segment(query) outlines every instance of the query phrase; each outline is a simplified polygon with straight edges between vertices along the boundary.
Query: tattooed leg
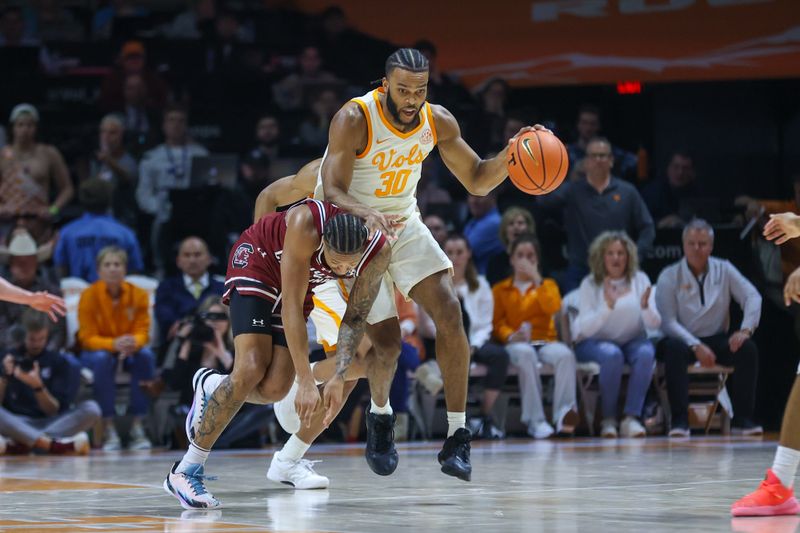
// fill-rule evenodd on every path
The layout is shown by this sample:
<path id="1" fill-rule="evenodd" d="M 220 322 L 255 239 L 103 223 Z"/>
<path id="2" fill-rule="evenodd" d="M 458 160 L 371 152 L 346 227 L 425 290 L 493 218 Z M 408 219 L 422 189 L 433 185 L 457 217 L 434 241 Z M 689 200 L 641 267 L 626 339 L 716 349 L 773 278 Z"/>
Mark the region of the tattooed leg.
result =
<path id="1" fill-rule="evenodd" d="M 231 376 L 227 376 L 216 389 L 209 400 L 199 428 L 196 434 L 195 441 L 197 445 L 205 449 L 211 449 L 219 436 L 242 406 L 245 399 L 241 397 L 242 384 L 236 385 Z"/>
<path id="2" fill-rule="evenodd" d="M 272 336 L 253 334 L 243 334 L 236 337 L 234 341 L 236 356 L 232 373 L 223 380 L 209 399 L 201 422 L 196 434 L 195 442 L 198 446 L 208 450 L 212 448 L 217 439 L 265 374 L 272 362 L 273 356 Z"/>

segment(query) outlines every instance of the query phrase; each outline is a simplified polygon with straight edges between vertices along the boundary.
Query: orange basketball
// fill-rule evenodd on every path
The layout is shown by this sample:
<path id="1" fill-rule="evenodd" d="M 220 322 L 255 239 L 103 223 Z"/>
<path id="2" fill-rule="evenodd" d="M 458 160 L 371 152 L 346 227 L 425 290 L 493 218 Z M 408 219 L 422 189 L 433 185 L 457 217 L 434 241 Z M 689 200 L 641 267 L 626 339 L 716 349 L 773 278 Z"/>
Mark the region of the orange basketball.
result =
<path id="1" fill-rule="evenodd" d="M 544 131 L 532 130 L 521 135 L 510 144 L 508 151 L 507 169 L 511 180 L 517 188 L 528 194 L 535 195 L 542 195 L 550 193 L 560 186 L 567 174 L 568 168 L 568 156 L 565 146 L 554 134 Z"/>

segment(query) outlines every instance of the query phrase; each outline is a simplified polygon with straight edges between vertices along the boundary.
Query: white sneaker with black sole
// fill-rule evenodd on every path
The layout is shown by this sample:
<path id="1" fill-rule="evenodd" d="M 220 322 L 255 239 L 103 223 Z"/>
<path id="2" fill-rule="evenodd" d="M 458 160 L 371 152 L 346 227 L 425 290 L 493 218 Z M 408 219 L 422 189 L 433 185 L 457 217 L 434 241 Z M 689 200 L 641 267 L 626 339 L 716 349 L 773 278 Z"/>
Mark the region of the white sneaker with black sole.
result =
<path id="1" fill-rule="evenodd" d="M 329 479 L 316 473 L 313 468 L 314 463 L 321 461 L 310 461 L 303 459 L 296 461 L 287 461 L 281 460 L 276 452 L 273 457 L 267 473 L 267 478 L 274 482 L 291 486 L 297 489 L 326 489 L 329 485 Z"/>
<path id="2" fill-rule="evenodd" d="M 199 429 L 208 401 L 213 393 L 226 376 L 213 369 L 201 368 L 194 374 L 192 382 L 194 393 L 193 403 L 187 416 L 185 426 L 186 434 L 189 441 L 194 443 L 196 434 Z"/>

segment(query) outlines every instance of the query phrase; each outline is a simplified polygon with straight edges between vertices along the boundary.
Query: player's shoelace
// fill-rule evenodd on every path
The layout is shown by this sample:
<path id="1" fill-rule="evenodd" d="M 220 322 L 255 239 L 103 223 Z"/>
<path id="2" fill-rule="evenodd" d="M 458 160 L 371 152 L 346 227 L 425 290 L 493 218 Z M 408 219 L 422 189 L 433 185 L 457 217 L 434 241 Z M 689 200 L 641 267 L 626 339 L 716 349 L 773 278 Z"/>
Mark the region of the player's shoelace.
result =
<path id="1" fill-rule="evenodd" d="M 199 415 L 198 416 L 196 421 L 192 424 L 191 429 L 191 437 L 193 441 L 196 437 L 197 431 L 202 425 L 208 402 L 209 395 L 203 392 Z"/>
<path id="2" fill-rule="evenodd" d="M 190 474 L 183 472 L 184 477 L 186 478 L 196 497 L 197 496 L 201 496 L 209 493 L 208 492 L 203 483 L 206 480 L 210 480 L 212 481 L 218 479 L 214 476 L 207 476 L 203 474 Z"/>
<path id="3" fill-rule="evenodd" d="M 469 461 L 470 449 L 470 445 L 467 441 L 458 445 L 456 449 L 456 455 L 461 459 L 465 461 Z"/>
<path id="4" fill-rule="evenodd" d="M 470 439 L 467 438 L 463 439 L 458 438 L 454 438 L 453 441 L 451 450 L 452 450 L 453 455 L 464 461 L 468 461 L 470 453 Z"/>
<path id="5" fill-rule="evenodd" d="M 202 423 L 208 403 L 208 398 L 204 391 L 202 398 L 200 413 L 200 415 L 199 415 L 196 423 L 198 428 L 199 428 Z"/>
<path id="6" fill-rule="evenodd" d="M 785 499 L 780 492 L 782 485 L 778 484 L 769 484 L 766 479 L 761 482 L 760 489 L 768 492 L 772 496 L 782 500 Z"/>
<path id="7" fill-rule="evenodd" d="M 375 431 L 370 436 L 374 445 L 373 448 L 379 452 L 384 452 L 389 450 L 394 440 L 394 429 L 391 415 L 383 415 L 376 418 L 374 426 Z"/>
<path id="8" fill-rule="evenodd" d="M 316 460 L 312 461 L 310 460 L 302 459 L 297 462 L 297 464 L 299 467 L 313 474 L 316 474 L 313 467 L 314 464 L 323 462 L 320 460 Z"/>

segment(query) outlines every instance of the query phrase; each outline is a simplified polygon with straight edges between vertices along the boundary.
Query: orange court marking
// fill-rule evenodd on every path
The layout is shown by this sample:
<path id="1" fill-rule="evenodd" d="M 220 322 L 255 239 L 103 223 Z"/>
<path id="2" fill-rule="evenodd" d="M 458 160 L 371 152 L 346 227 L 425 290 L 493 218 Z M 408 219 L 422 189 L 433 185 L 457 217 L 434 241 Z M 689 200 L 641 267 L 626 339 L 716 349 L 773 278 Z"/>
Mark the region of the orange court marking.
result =
<path id="1" fill-rule="evenodd" d="M 130 525 L 131 531 L 209 531 L 213 532 L 228 531 L 245 532 L 249 531 L 268 532 L 273 530 L 250 525 L 236 524 L 220 522 L 209 522 L 172 518 L 154 517 L 133 515 L 131 516 L 93 516 L 73 518 L 56 519 L 48 521 L 40 520 L 0 520 L 0 527 L 3 531 L 14 530 L 57 532 L 92 531 L 119 531 L 119 525 Z"/>
<path id="2" fill-rule="evenodd" d="M 140 486 L 134 485 L 85 481 L 71 481 L 42 479 L 10 478 L 0 477 L 0 493 L 5 493 L 31 491 L 76 490 L 117 489 L 145 488 Z"/>

